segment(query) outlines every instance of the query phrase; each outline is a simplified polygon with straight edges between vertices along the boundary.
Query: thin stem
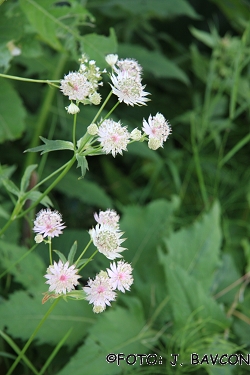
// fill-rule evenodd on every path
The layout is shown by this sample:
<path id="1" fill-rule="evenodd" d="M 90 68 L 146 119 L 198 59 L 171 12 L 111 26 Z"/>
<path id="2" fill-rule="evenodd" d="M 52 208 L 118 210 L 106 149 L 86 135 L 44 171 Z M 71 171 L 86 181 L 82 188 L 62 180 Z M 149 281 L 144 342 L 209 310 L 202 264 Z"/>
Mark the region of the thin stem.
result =
<path id="1" fill-rule="evenodd" d="M 98 252 L 98 250 L 96 250 L 90 257 L 87 261 L 87 262 L 82 265 L 78 271 L 80 272 L 93 258 Z"/>
<path id="2" fill-rule="evenodd" d="M 36 207 L 38 203 L 40 203 L 43 198 L 56 186 L 67 173 L 71 168 L 75 162 L 76 158 L 75 155 L 68 163 L 67 167 L 64 170 L 54 181 L 44 192 L 39 198 L 39 199 L 32 204 L 29 208 L 20 214 L 15 217 L 15 219 L 17 219 L 24 216 L 31 210 L 35 207 Z M 0 234 L 1 236 L 1 231 Z"/>
<path id="3" fill-rule="evenodd" d="M 34 246 L 21 257 L 8 268 L 0 275 L 0 279 L 7 273 L 15 266 L 19 263 L 31 253 L 37 246 L 37 244 L 34 245 Z"/>
<path id="4" fill-rule="evenodd" d="M 80 255 L 76 261 L 75 263 L 76 265 L 85 253 L 92 242 L 92 239 L 90 239 L 90 240 Z"/>
<path id="5" fill-rule="evenodd" d="M 74 114 L 73 130 L 73 140 L 74 150 L 76 150 L 76 124 L 77 114 Z"/>
<path id="6" fill-rule="evenodd" d="M 203 176 L 198 150 L 195 138 L 195 127 L 194 118 L 192 118 L 191 121 L 191 142 L 193 151 L 194 159 L 196 170 L 197 175 L 200 189 L 204 205 L 206 210 L 208 210 L 209 206 L 209 202 Z"/>
<path id="7" fill-rule="evenodd" d="M 52 266 L 52 244 L 51 237 L 48 237 L 49 251 L 50 266 L 51 264 Z"/>
<path id="8" fill-rule="evenodd" d="M 61 81 L 59 80 L 39 80 L 27 78 L 16 76 L 8 75 L 4 74 L 0 74 L 0 77 L 9 79 L 22 81 L 36 83 L 44 83 L 51 84 L 56 87 L 58 88 L 60 86 L 54 85 L 53 84 L 54 82 L 58 83 Z"/>
<path id="9" fill-rule="evenodd" d="M 104 108 L 108 101 L 112 95 L 112 90 L 108 95 L 106 99 L 105 100 L 97 113 L 92 121 L 92 123 L 96 123 L 95 122 Z"/>
<path id="10" fill-rule="evenodd" d="M 118 101 L 109 112 L 106 116 L 105 116 L 103 121 L 111 115 L 111 114 L 117 107 L 120 103 L 119 101 Z"/>
<path id="11" fill-rule="evenodd" d="M 32 342 L 38 332 L 42 326 L 59 301 L 59 298 L 54 301 L 50 308 L 39 323 L 38 325 L 32 334 L 22 350 L 17 358 L 9 370 L 6 375 L 11 375 L 14 370 L 20 361 L 23 357 L 26 351 Z"/>
<path id="12" fill-rule="evenodd" d="M 219 166 L 220 168 L 236 153 L 247 143 L 250 141 L 250 133 L 249 133 L 229 151 L 225 157 L 220 161 Z"/>

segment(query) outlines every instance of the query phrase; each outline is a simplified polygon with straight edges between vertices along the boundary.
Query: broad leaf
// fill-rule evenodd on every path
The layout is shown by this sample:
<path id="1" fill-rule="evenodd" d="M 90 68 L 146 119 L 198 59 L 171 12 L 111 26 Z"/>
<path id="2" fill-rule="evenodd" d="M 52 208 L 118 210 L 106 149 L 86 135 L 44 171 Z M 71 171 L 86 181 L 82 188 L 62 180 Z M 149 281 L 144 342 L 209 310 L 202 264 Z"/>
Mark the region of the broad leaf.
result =
<path id="1" fill-rule="evenodd" d="M 85 175 L 88 168 L 88 163 L 86 157 L 78 154 L 76 154 L 76 158 L 78 163 L 77 165 L 77 169 L 79 166 L 81 169 L 81 177 L 82 179 Z"/>
<path id="2" fill-rule="evenodd" d="M 37 165 L 31 165 L 27 167 L 21 180 L 21 182 L 20 189 L 23 194 L 26 190 L 30 182 L 30 178 L 33 171 L 36 169 Z"/>
<path id="3" fill-rule="evenodd" d="M 24 120 L 26 112 L 18 95 L 9 82 L 5 79 L 0 78 L 0 88 L 1 86 L 0 95 L 0 143 L 9 140 L 14 140 L 20 137 L 25 129 L 25 124 Z"/>

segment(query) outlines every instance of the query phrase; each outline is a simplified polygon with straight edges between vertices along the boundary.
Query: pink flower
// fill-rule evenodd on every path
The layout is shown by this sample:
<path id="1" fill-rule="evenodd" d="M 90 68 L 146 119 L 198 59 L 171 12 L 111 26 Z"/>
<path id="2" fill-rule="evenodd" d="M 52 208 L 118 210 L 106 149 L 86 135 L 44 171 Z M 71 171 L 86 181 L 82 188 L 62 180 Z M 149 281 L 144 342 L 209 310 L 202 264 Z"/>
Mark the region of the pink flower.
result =
<path id="1" fill-rule="evenodd" d="M 44 209 L 38 212 L 38 213 L 34 222 L 33 232 L 43 235 L 43 238 L 47 237 L 47 236 L 52 238 L 55 237 L 59 236 L 59 234 L 62 234 L 62 230 L 66 227 L 62 222 L 62 218 L 61 214 L 57 211 L 52 211 L 49 207 L 48 209 Z"/>
<path id="2" fill-rule="evenodd" d="M 97 223 L 100 224 L 106 225 L 115 228 L 113 229 L 118 229 L 119 224 L 118 223 L 120 218 L 118 214 L 114 210 L 108 209 L 108 210 L 99 212 L 99 216 L 96 212 L 94 215 L 94 217 Z"/>
<path id="3" fill-rule="evenodd" d="M 53 291 L 57 294 L 66 294 L 66 292 L 71 292 L 69 291 L 76 289 L 73 287 L 79 284 L 78 280 L 81 276 L 77 275 L 78 269 L 75 269 L 75 265 L 73 265 L 69 267 L 69 262 L 63 263 L 60 259 L 58 263 L 54 262 L 54 264 L 49 266 L 47 270 L 47 274 L 44 277 L 48 279 L 45 283 L 50 285 L 49 290 L 50 292 L 54 292 Z"/>
<path id="4" fill-rule="evenodd" d="M 117 266 L 115 262 L 112 263 L 114 264 L 110 264 L 110 269 L 107 269 L 108 274 L 110 278 L 111 286 L 112 284 L 113 289 L 117 289 L 123 292 L 124 294 L 125 290 L 130 290 L 130 286 L 131 286 L 133 282 L 133 278 L 131 274 L 132 273 L 132 269 L 131 265 L 121 260 L 122 261 L 118 261 Z"/>
<path id="5" fill-rule="evenodd" d="M 116 122 L 110 119 L 106 119 L 99 127 L 98 132 L 98 140 L 100 143 L 105 154 L 112 153 L 113 157 L 118 153 L 122 155 L 122 151 L 127 150 L 127 144 L 129 143 L 130 135 L 126 128 L 121 126 L 120 122 Z"/>
<path id="6" fill-rule="evenodd" d="M 105 310 L 106 306 L 106 305 L 110 306 L 110 302 L 115 300 L 116 296 L 116 294 L 113 290 L 111 285 L 110 280 L 106 272 L 102 271 L 96 276 L 95 280 L 89 279 L 88 284 L 88 286 L 83 288 L 84 292 L 87 294 L 86 299 L 86 300 L 90 301 L 88 302 L 93 304 L 93 310 L 95 313 L 99 313 Z"/>
<path id="7" fill-rule="evenodd" d="M 148 119 L 148 123 L 144 118 L 143 122 L 143 126 L 142 128 L 145 133 L 149 136 L 149 140 L 148 144 L 149 148 L 155 150 L 160 147 L 163 147 L 163 144 L 171 133 L 171 128 L 169 123 L 168 122 L 161 113 L 158 113 L 153 117 L 150 115 Z"/>

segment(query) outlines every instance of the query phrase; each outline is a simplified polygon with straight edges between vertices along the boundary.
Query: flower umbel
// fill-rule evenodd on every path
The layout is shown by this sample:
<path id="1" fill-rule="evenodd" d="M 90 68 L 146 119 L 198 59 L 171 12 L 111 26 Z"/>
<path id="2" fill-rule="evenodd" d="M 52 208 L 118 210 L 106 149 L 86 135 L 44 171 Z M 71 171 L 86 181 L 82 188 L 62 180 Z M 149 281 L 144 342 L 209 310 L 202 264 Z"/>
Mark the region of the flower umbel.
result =
<path id="1" fill-rule="evenodd" d="M 96 276 L 95 280 L 89 279 L 88 284 L 88 286 L 83 288 L 84 292 L 87 294 L 86 299 L 87 300 L 88 300 L 90 304 L 93 303 L 93 310 L 95 313 L 99 313 L 105 310 L 106 306 L 106 305 L 110 306 L 110 302 L 115 300 L 116 296 L 116 293 L 114 292 L 110 282 L 110 280 L 107 274 L 107 272 L 102 271 Z"/>
<path id="2" fill-rule="evenodd" d="M 109 226 L 101 224 L 102 225 L 96 225 L 96 227 L 88 231 L 92 239 L 94 244 L 97 248 L 99 252 L 105 255 L 108 259 L 113 260 L 123 256 L 119 253 L 127 249 L 120 246 L 125 240 L 120 238 L 124 233 Z"/>
<path id="3" fill-rule="evenodd" d="M 158 113 L 153 117 L 150 115 L 148 119 L 148 123 L 144 118 L 143 122 L 143 126 L 142 128 L 145 133 L 149 136 L 149 140 L 148 144 L 149 148 L 155 150 L 160 147 L 163 147 L 163 144 L 171 133 L 171 128 L 169 123 L 168 122 L 161 113 Z"/>
<path id="4" fill-rule="evenodd" d="M 118 98 L 118 100 L 132 106 L 137 105 L 146 105 L 146 102 L 151 100 L 145 97 L 150 93 L 144 91 L 145 85 L 143 86 L 140 80 L 135 78 L 129 71 L 120 71 L 120 69 L 116 75 L 111 73 L 111 79 L 112 83 L 111 87 L 113 92 Z"/>
<path id="5" fill-rule="evenodd" d="M 74 287 L 79 284 L 78 280 L 81 276 L 77 275 L 78 269 L 75 269 L 75 265 L 70 266 L 68 261 L 64 264 L 60 259 L 58 263 L 54 262 L 54 264 L 49 266 L 47 270 L 47 274 L 43 276 L 47 279 L 46 284 L 50 284 L 49 291 L 58 294 L 65 294 L 70 291 L 75 289 Z"/>
<path id="6" fill-rule="evenodd" d="M 43 238 L 47 237 L 47 236 L 52 238 L 54 237 L 58 237 L 60 233 L 61 234 L 62 234 L 62 230 L 66 227 L 62 222 L 62 218 L 61 214 L 57 211 L 52 211 L 48 208 L 49 209 L 44 209 L 38 212 L 38 213 L 34 222 L 33 232 L 43 235 Z"/>
<path id="7" fill-rule="evenodd" d="M 109 209 L 108 210 L 99 212 L 99 216 L 96 212 L 94 215 L 94 217 L 97 223 L 101 225 L 101 224 L 106 225 L 112 228 L 117 229 L 118 229 L 119 225 L 118 223 L 120 218 L 120 217 L 116 212 L 115 210 Z"/>
<path id="8" fill-rule="evenodd" d="M 121 260 L 122 261 L 118 261 L 117 266 L 115 262 L 112 263 L 114 264 L 110 264 L 110 269 L 107 269 L 108 274 L 110 278 L 111 286 L 112 284 L 113 289 L 117 289 L 125 293 L 125 290 L 130 290 L 130 286 L 131 286 L 133 282 L 133 278 L 131 274 L 132 273 L 132 269 L 131 265 Z"/>
<path id="9" fill-rule="evenodd" d="M 127 144 L 129 143 L 130 135 L 126 128 L 121 126 L 120 122 L 116 122 L 110 119 L 102 121 L 104 122 L 99 126 L 98 133 L 98 141 L 100 142 L 104 152 L 107 154 L 112 153 L 113 157 L 118 153 L 122 155 L 122 151 L 127 151 Z"/>

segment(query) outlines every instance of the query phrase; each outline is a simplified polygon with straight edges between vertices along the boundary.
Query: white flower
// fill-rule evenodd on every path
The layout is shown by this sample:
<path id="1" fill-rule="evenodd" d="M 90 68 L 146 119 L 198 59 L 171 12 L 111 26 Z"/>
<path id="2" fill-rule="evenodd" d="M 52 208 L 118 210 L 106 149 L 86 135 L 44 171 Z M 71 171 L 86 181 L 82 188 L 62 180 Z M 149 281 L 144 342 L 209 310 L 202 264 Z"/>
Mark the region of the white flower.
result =
<path id="1" fill-rule="evenodd" d="M 43 235 L 43 238 L 47 237 L 47 236 L 52 238 L 59 235 L 66 226 L 64 226 L 62 222 L 62 218 L 61 214 L 57 211 L 52 211 L 48 207 L 48 209 L 39 211 L 34 222 L 34 224 L 33 231 L 41 235 Z"/>
<path id="2" fill-rule="evenodd" d="M 142 86 L 141 81 L 136 79 L 127 71 L 118 71 L 117 75 L 113 74 L 111 76 L 112 85 L 111 86 L 113 92 L 118 98 L 118 100 L 132 106 L 137 105 L 146 105 L 145 101 L 146 102 L 150 100 L 144 96 L 150 94 L 144 90 L 145 86 L 146 85 Z"/>
<path id="3" fill-rule="evenodd" d="M 94 244 L 97 248 L 99 252 L 105 255 L 108 259 L 113 260 L 119 257 L 123 256 L 119 253 L 127 249 L 120 246 L 125 240 L 120 238 L 124 233 L 117 229 L 117 230 L 109 226 L 101 224 L 100 226 L 99 224 L 94 228 L 88 231 Z"/>
<path id="4" fill-rule="evenodd" d="M 69 97 L 70 100 L 74 100 L 81 101 L 85 100 L 90 94 L 92 89 L 92 86 L 85 75 L 79 72 L 71 72 L 67 75 L 65 75 L 63 80 L 61 80 L 61 86 L 60 88 L 64 95 Z"/>
<path id="5" fill-rule="evenodd" d="M 95 135 L 98 133 L 98 126 L 95 124 L 94 123 L 90 124 L 87 128 L 87 131 L 89 134 L 94 136 Z"/>
<path id="6" fill-rule="evenodd" d="M 116 293 L 114 292 L 110 282 L 110 280 L 106 272 L 101 271 L 96 277 L 94 280 L 90 279 L 89 278 L 88 285 L 88 286 L 83 288 L 84 292 L 87 294 L 86 299 L 87 300 L 88 300 L 90 304 L 93 303 L 93 310 L 95 313 L 99 313 L 105 310 L 106 306 L 106 305 L 110 306 L 110 302 L 115 300 L 116 296 Z"/>
<path id="7" fill-rule="evenodd" d="M 116 63 L 118 59 L 118 55 L 116 54 L 109 54 L 107 55 L 106 55 L 105 59 L 108 64 L 113 68 Z"/>
<path id="8" fill-rule="evenodd" d="M 130 135 L 132 140 L 139 141 L 141 139 L 142 135 L 141 131 L 139 129 L 135 128 L 131 133 Z"/>
<path id="9" fill-rule="evenodd" d="M 101 101 L 101 95 L 99 93 L 95 92 L 89 96 L 89 99 L 91 103 L 95 105 L 99 105 Z"/>
<path id="10" fill-rule="evenodd" d="M 98 130 L 98 134 L 99 136 L 98 141 L 100 142 L 104 152 L 108 153 L 112 153 L 113 157 L 118 153 L 122 155 L 122 151 L 127 150 L 127 144 L 129 143 L 129 139 L 130 135 L 126 128 L 121 126 L 120 122 L 116 122 L 110 119 L 107 119 L 101 124 Z"/>
<path id="11" fill-rule="evenodd" d="M 54 262 L 54 264 L 49 266 L 47 270 L 47 274 L 44 276 L 47 280 L 48 279 L 45 283 L 50 285 L 49 290 L 50 292 L 54 292 L 57 294 L 66 294 L 66 292 L 71 292 L 69 291 L 76 289 L 73 287 L 79 284 L 78 280 L 81 276 L 77 275 L 78 270 L 76 268 L 75 270 L 75 265 L 73 265 L 69 267 L 69 262 L 63 263 L 60 259 L 58 263 Z"/>
<path id="12" fill-rule="evenodd" d="M 72 103 L 67 107 L 65 107 L 65 108 L 69 114 L 75 114 L 79 112 L 80 112 L 80 110 L 78 106 L 73 103 Z"/>
<path id="13" fill-rule="evenodd" d="M 96 212 L 94 215 L 94 217 L 97 223 L 101 225 L 102 224 L 118 230 L 119 224 L 118 224 L 120 217 L 116 212 L 117 211 L 113 210 L 108 209 L 108 210 L 99 212 L 99 216 Z"/>
<path id="14" fill-rule="evenodd" d="M 43 235 L 39 234 L 37 235 L 36 235 L 34 239 L 36 243 L 40 243 L 43 242 L 43 238 L 44 240 Z"/>
<path id="15" fill-rule="evenodd" d="M 136 60 L 128 58 L 126 59 L 124 59 L 118 60 L 117 65 L 119 69 L 115 69 L 115 70 L 118 74 L 119 70 L 122 72 L 128 72 L 129 76 L 134 78 L 135 79 L 140 81 L 141 79 L 142 68 L 139 63 Z"/>
<path id="16" fill-rule="evenodd" d="M 112 284 L 113 289 L 117 289 L 124 293 L 126 289 L 127 290 L 130 290 L 130 286 L 131 286 L 133 282 L 133 278 L 131 274 L 132 273 L 132 269 L 131 265 L 121 260 L 122 261 L 118 261 L 117 266 L 114 261 L 113 264 L 110 264 L 110 269 L 107 269 L 108 274 L 110 278 L 111 286 Z"/>
<path id="17" fill-rule="evenodd" d="M 171 133 L 171 129 L 170 125 L 167 121 L 162 114 L 158 113 L 156 115 L 152 117 L 153 116 L 149 115 L 148 122 L 144 119 L 143 120 L 143 126 L 142 128 L 145 133 L 149 136 L 149 142 L 148 144 L 151 149 L 155 150 L 160 147 L 163 147 L 163 144 Z"/>

